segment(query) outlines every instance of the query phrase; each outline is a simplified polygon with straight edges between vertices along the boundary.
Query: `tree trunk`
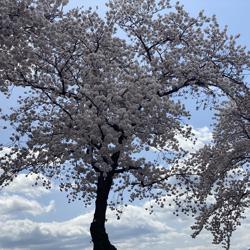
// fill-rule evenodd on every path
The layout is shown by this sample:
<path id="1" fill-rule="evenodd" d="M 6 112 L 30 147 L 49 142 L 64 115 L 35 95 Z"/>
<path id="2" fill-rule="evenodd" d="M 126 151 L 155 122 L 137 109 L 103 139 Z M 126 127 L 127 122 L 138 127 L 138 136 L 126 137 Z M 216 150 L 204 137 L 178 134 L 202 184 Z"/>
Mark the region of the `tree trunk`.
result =
<path id="1" fill-rule="evenodd" d="M 92 224 L 91 222 L 90 231 L 94 247 L 93 249 L 96 250 L 116 250 L 116 249 L 110 242 L 107 234 L 105 228 L 106 213 L 107 207 L 107 203 L 109 192 L 111 188 L 112 184 L 113 176 L 112 174 L 107 174 L 109 175 L 105 178 L 104 179 L 102 172 L 98 178 L 96 203 L 94 217 Z"/>

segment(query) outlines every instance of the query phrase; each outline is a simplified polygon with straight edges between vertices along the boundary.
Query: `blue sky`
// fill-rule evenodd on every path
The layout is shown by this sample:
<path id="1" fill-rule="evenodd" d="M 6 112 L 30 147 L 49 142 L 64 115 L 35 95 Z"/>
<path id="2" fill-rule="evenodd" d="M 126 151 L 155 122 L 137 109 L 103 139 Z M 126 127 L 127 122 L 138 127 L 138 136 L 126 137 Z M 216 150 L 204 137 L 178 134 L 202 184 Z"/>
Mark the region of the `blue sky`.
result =
<path id="1" fill-rule="evenodd" d="M 67 203 L 66 195 L 59 192 L 56 186 L 49 191 L 39 187 L 31 187 L 34 180 L 20 175 L 14 183 L 0 193 L 0 250 L 48 250 L 57 249 L 65 250 L 92 249 L 89 233 L 89 225 L 92 219 L 93 208 L 84 209 L 82 202 Z M 208 233 L 203 233 L 195 241 L 189 236 L 192 232 L 189 228 L 192 223 L 191 218 L 173 216 L 171 208 L 158 210 L 152 215 L 148 215 L 143 208 L 148 205 L 149 200 L 142 204 L 132 204 L 126 210 L 120 221 L 116 221 L 114 213 L 108 212 L 108 229 L 111 238 L 119 250 L 150 249 L 163 250 L 167 249 L 178 250 L 212 250 L 221 249 L 221 247 L 210 245 L 211 239 Z M 204 9 L 207 15 L 216 14 L 221 26 L 228 25 L 230 33 L 234 34 L 241 33 L 239 42 L 250 49 L 250 17 L 249 13 L 250 7 L 250 1 L 246 0 L 183 0 L 181 1 L 192 15 L 196 15 L 200 9 Z M 202 145 L 211 139 L 211 132 L 208 128 L 211 122 L 211 113 L 207 111 L 194 112 L 192 102 L 189 105 L 193 115 L 191 122 L 198 136 L 198 145 Z M 250 217 L 233 236 L 232 250 L 247 250 L 250 246 L 248 235 L 250 228 Z M 99 11 L 104 13 L 105 1 L 89 0 L 82 1 L 70 0 L 70 7 L 81 6 L 79 5 L 92 6 L 100 5 Z M 0 95 L 0 107 L 7 106 L 6 100 Z M 0 129 L 1 139 L 6 138 Z M 191 144 L 185 143 L 185 147 L 190 148 Z"/>

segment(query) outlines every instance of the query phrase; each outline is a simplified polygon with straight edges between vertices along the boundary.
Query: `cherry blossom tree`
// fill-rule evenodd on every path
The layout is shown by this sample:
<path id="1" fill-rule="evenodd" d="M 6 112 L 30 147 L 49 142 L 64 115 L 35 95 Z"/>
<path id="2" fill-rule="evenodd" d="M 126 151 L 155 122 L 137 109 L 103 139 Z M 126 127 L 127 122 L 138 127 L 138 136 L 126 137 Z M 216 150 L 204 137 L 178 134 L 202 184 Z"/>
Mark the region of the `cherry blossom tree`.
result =
<path id="1" fill-rule="evenodd" d="M 218 244 L 222 242 L 227 250 L 230 246 L 230 240 L 232 233 L 241 223 L 241 219 L 245 217 L 244 214 L 250 206 L 250 138 L 250 101 L 249 92 L 244 95 L 239 97 L 235 100 L 225 104 L 224 108 L 219 108 L 218 118 L 214 133 L 214 144 L 206 146 L 194 154 L 188 165 L 194 166 L 198 164 L 198 173 L 200 180 L 196 188 L 196 197 L 203 205 L 200 213 L 193 228 L 195 231 L 193 235 L 195 237 L 204 227 L 212 232 L 214 239 L 214 243 Z"/>
<path id="2" fill-rule="evenodd" d="M 205 107 L 218 101 L 222 95 L 234 100 L 249 90 L 242 75 L 249 67 L 249 53 L 242 47 L 236 44 L 237 37 L 228 36 L 226 28 L 221 30 L 214 16 L 208 19 L 202 11 L 196 18 L 191 17 L 179 3 L 172 5 L 168 0 L 110 0 L 107 5 L 108 9 L 105 18 L 101 18 L 95 10 L 74 9 L 67 12 L 63 11 L 66 1 L 58 0 L 1 0 L 0 53 L 0 89 L 9 97 L 14 86 L 21 90 L 17 107 L 13 108 L 11 114 L 2 114 L 2 119 L 10 123 L 14 130 L 8 152 L 1 159 L 1 169 L 0 186 L 8 185 L 22 171 L 28 175 L 39 174 L 36 180 L 49 189 L 52 181 L 59 185 L 60 189 L 67 192 L 69 200 L 82 199 L 87 207 L 95 201 L 95 211 L 90 230 L 95 250 L 108 249 L 116 249 L 110 242 L 105 229 L 106 211 L 107 207 L 116 210 L 118 218 L 121 212 L 120 208 L 137 199 L 150 198 L 161 206 L 165 205 L 165 196 L 171 196 L 176 204 L 180 206 L 183 194 L 189 203 L 183 205 L 184 212 L 199 215 L 195 229 L 198 234 L 208 223 L 204 206 L 204 202 L 213 183 L 208 181 L 210 173 L 205 166 L 217 167 L 214 162 L 202 157 L 202 151 L 195 157 L 195 161 L 185 166 L 178 163 L 187 153 L 180 145 L 176 136 L 180 135 L 187 139 L 194 139 L 191 128 L 185 122 L 190 115 L 182 101 L 188 98 L 194 98 Z M 218 208 L 221 214 L 223 204 L 233 208 L 231 214 L 237 213 L 239 219 L 242 213 L 241 203 L 227 198 L 228 190 L 222 189 L 222 205 Z M 204 150 L 226 149 L 223 135 L 219 126 L 215 134 L 215 146 Z M 207 228 L 217 235 L 222 235 L 222 240 L 233 231 L 234 227 L 220 230 L 217 223 L 211 223 Z M 159 157 L 146 158 L 147 152 L 154 152 Z M 241 185 L 245 181 L 237 179 L 233 188 Z M 201 202 L 195 207 L 190 204 L 193 199 Z M 114 200 L 109 199 L 110 192 L 117 196 Z M 235 127 L 222 128 L 229 133 Z M 245 168 L 247 157 L 239 167 Z M 218 220 L 224 223 L 224 217 L 217 216 Z M 197 188 L 200 183 L 201 192 L 197 194 Z M 221 242 L 221 238 L 216 238 L 215 243 Z M 197 208 L 204 212 L 198 214 Z M 230 149 L 226 154 L 231 157 Z M 229 112 L 230 108 L 220 114 Z M 223 171 L 222 165 L 218 171 Z"/>

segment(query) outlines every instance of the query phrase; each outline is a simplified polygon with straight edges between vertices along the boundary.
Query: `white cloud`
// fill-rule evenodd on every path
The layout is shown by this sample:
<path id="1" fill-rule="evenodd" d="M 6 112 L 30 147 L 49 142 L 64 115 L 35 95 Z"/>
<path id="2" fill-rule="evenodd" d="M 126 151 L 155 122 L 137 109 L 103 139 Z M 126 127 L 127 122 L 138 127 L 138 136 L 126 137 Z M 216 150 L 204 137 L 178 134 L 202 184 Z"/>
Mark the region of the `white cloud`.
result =
<path id="1" fill-rule="evenodd" d="M 9 193 L 21 194 L 26 196 L 30 198 L 40 197 L 41 196 L 50 193 L 50 190 L 47 189 L 40 184 L 41 185 L 34 186 L 35 182 L 36 182 L 37 174 L 28 175 L 27 178 L 25 174 L 19 174 L 13 181 L 11 184 L 6 187 L 4 187 L 2 191 Z"/>
<path id="2" fill-rule="evenodd" d="M 110 235 L 118 249 L 129 250 L 135 249 L 140 250 L 149 250 L 153 249 L 160 250 L 170 249 L 177 250 L 217 250 L 222 249 L 220 245 L 219 246 L 211 244 L 212 238 L 211 234 L 204 230 L 196 239 L 192 239 L 190 235 L 192 232 L 190 228 L 193 222 L 193 219 L 184 215 L 176 217 L 172 214 L 173 208 L 156 208 L 154 213 L 150 216 L 144 209 L 144 207 L 148 207 L 147 201 L 143 206 L 129 206 L 124 212 L 120 221 L 116 222 L 114 217 L 108 221 L 108 227 Z M 249 241 L 248 234 L 250 227 L 250 220 L 246 220 L 233 236 L 231 250 L 245 250 L 250 246 Z M 113 216 L 110 213 L 109 211 L 109 216 Z M 250 215 L 249 210 L 247 215 Z M 148 229 L 143 231 L 144 228 Z M 127 232 L 131 229 L 130 233 Z"/>
<path id="3" fill-rule="evenodd" d="M 11 148 L 9 147 L 2 147 L 2 149 L 0 151 L 0 157 L 5 155 L 6 154 L 10 153 L 11 152 Z"/>
<path id="4" fill-rule="evenodd" d="M 78 249 L 85 249 L 84 247 L 90 247 L 90 238 L 88 230 L 89 225 L 92 215 L 90 218 L 89 214 L 86 214 L 67 221 L 61 222 L 49 222 L 45 223 L 41 222 L 36 222 L 28 219 L 18 220 L 8 220 L 0 223 L 0 249 L 11 249 L 11 250 L 15 247 L 22 247 L 26 250 L 32 250 L 37 249 L 41 250 L 60 249 L 69 249 L 73 250 Z M 88 226 L 86 223 L 87 220 Z"/>
<path id="5" fill-rule="evenodd" d="M 48 179 L 44 176 L 40 174 L 34 174 L 34 173 L 27 175 L 23 173 L 19 173 L 10 184 L 6 185 L 8 186 L 1 185 L 1 192 L 4 193 L 2 192 L 9 194 L 9 193 L 20 194 L 28 197 L 31 198 L 39 197 L 45 194 L 51 193 L 49 192 L 51 191 L 47 189 L 43 186 L 41 181 L 42 179 L 46 180 Z M 0 151 L 0 157 L 4 156 L 4 154 L 7 154 L 11 152 L 11 148 L 9 147 L 3 147 Z M 2 170 L 0 166 L 0 179 L 3 172 L 4 174 L 3 168 Z M 55 189 L 57 187 L 55 187 L 52 182 L 51 187 L 51 188 Z M 14 159 L 15 155 L 15 154 L 11 155 Z M 37 183 L 37 185 L 33 184 Z M 40 177 L 39 179 L 37 178 Z"/>
<path id="6" fill-rule="evenodd" d="M 51 212 L 54 208 L 54 203 L 52 200 L 47 206 L 43 206 L 36 201 L 27 199 L 27 198 L 16 195 L 9 196 L 5 195 L 1 196 L 0 197 L 0 213 L 1 215 L 10 216 L 15 216 L 17 212 L 18 213 L 28 213 L 34 215 L 38 215 Z"/>
<path id="7" fill-rule="evenodd" d="M 177 135 L 176 137 L 179 142 L 180 146 L 185 150 L 189 152 L 193 152 L 201 148 L 207 143 L 209 143 L 212 139 L 212 133 L 208 127 L 197 128 L 193 128 L 192 126 L 192 132 L 194 135 L 196 139 L 195 143 L 190 140 L 187 139 L 180 135 Z"/>
<path id="8" fill-rule="evenodd" d="M 209 128 L 205 126 L 205 127 L 194 129 L 194 132 L 195 134 L 203 143 L 208 142 L 212 140 L 212 133 Z"/>
<path id="9" fill-rule="evenodd" d="M 1 188 L 0 197 L 0 213 L 2 220 L 6 220 L 10 218 L 15 218 L 21 216 L 25 216 L 29 215 L 36 216 L 44 214 L 49 213 L 55 209 L 55 204 L 54 200 L 50 200 L 49 204 L 44 205 L 37 201 L 36 199 L 48 194 L 52 192 L 51 191 L 42 186 L 41 182 L 37 181 L 38 174 L 34 174 L 26 176 L 25 174 L 19 174 L 10 184 Z M 34 182 L 38 182 L 38 185 L 34 186 Z M 53 190 L 55 190 L 54 186 L 52 185 Z"/>
<path id="10" fill-rule="evenodd" d="M 150 215 L 145 210 L 145 206 L 149 205 L 147 202 L 141 206 L 130 205 L 125 209 L 121 219 L 117 221 L 113 212 L 108 211 L 108 215 L 107 230 L 111 240 L 118 249 L 127 250 L 149 250 L 153 249 L 160 250 L 170 249 L 175 250 L 218 250 L 222 247 L 211 245 L 211 237 L 208 233 L 204 232 L 196 239 L 190 239 L 191 230 L 189 228 L 193 219 L 188 219 L 181 216 L 178 218 L 172 215 L 171 209 L 165 208 L 164 209 L 156 208 L 154 213 Z M 28 219 L 20 220 L 8 220 L 0 223 L 0 249 L 12 250 L 16 247 L 24 247 L 25 250 L 44 250 L 57 249 L 61 250 L 92 249 L 92 245 L 90 241 L 89 228 L 93 214 L 93 210 L 83 215 L 81 215 L 69 220 L 58 222 L 54 221 L 48 222 L 36 222 Z M 232 250 L 245 250 L 249 247 L 248 234 L 250 226 L 250 221 L 246 220 L 246 222 L 233 237 L 233 241 Z"/>
<path id="11" fill-rule="evenodd" d="M 212 131 L 207 127 L 195 128 L 192 126 L 190 126 L 191 130 L 191 132 L 193 135 L 190 140 L 184 137 L 178 132 L 176 133 L 175 137 L 179 143 L 179 146 L 186 151 L 190 153 L 194 152 L 201 148 L 206 144 L 211 142 L 213 138 Z M 150 147 L 153 153 L 154 152 L 159 150 L 154 147 Z M 168 149 L 168 145 L 166 145 L 165 147 L 166 151 Z"/>
<path id="12" fill-rule="evenodd" d="M 211 250 L 211 246 L 197 245 L 198 246 L 186 247 L 177 248 L 174 250 Z"/>

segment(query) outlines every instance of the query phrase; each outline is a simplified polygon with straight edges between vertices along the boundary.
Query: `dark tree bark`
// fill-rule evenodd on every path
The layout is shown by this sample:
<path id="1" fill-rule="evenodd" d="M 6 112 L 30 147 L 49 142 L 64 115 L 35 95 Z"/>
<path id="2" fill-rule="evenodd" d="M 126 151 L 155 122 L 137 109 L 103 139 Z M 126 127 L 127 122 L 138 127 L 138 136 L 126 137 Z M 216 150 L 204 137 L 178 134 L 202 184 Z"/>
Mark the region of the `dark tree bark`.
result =
<path id="1" fill-rule="evenodd" d="M 93 249 L 96 250 L 117 250 L 110 242 L 107 234 L 105 228 L 106 213 L 107 207 L 107 203 L 109 192 L 111 188 L 113 179 L 113 174 L 110 173 L 105 179 L 102 173 L 101 173 L 98 179 L 97 188 L 97 193 L 95 210 L 93 222 L 91 223 L 90 230 L 91 235 L 94 247 Z"/>

